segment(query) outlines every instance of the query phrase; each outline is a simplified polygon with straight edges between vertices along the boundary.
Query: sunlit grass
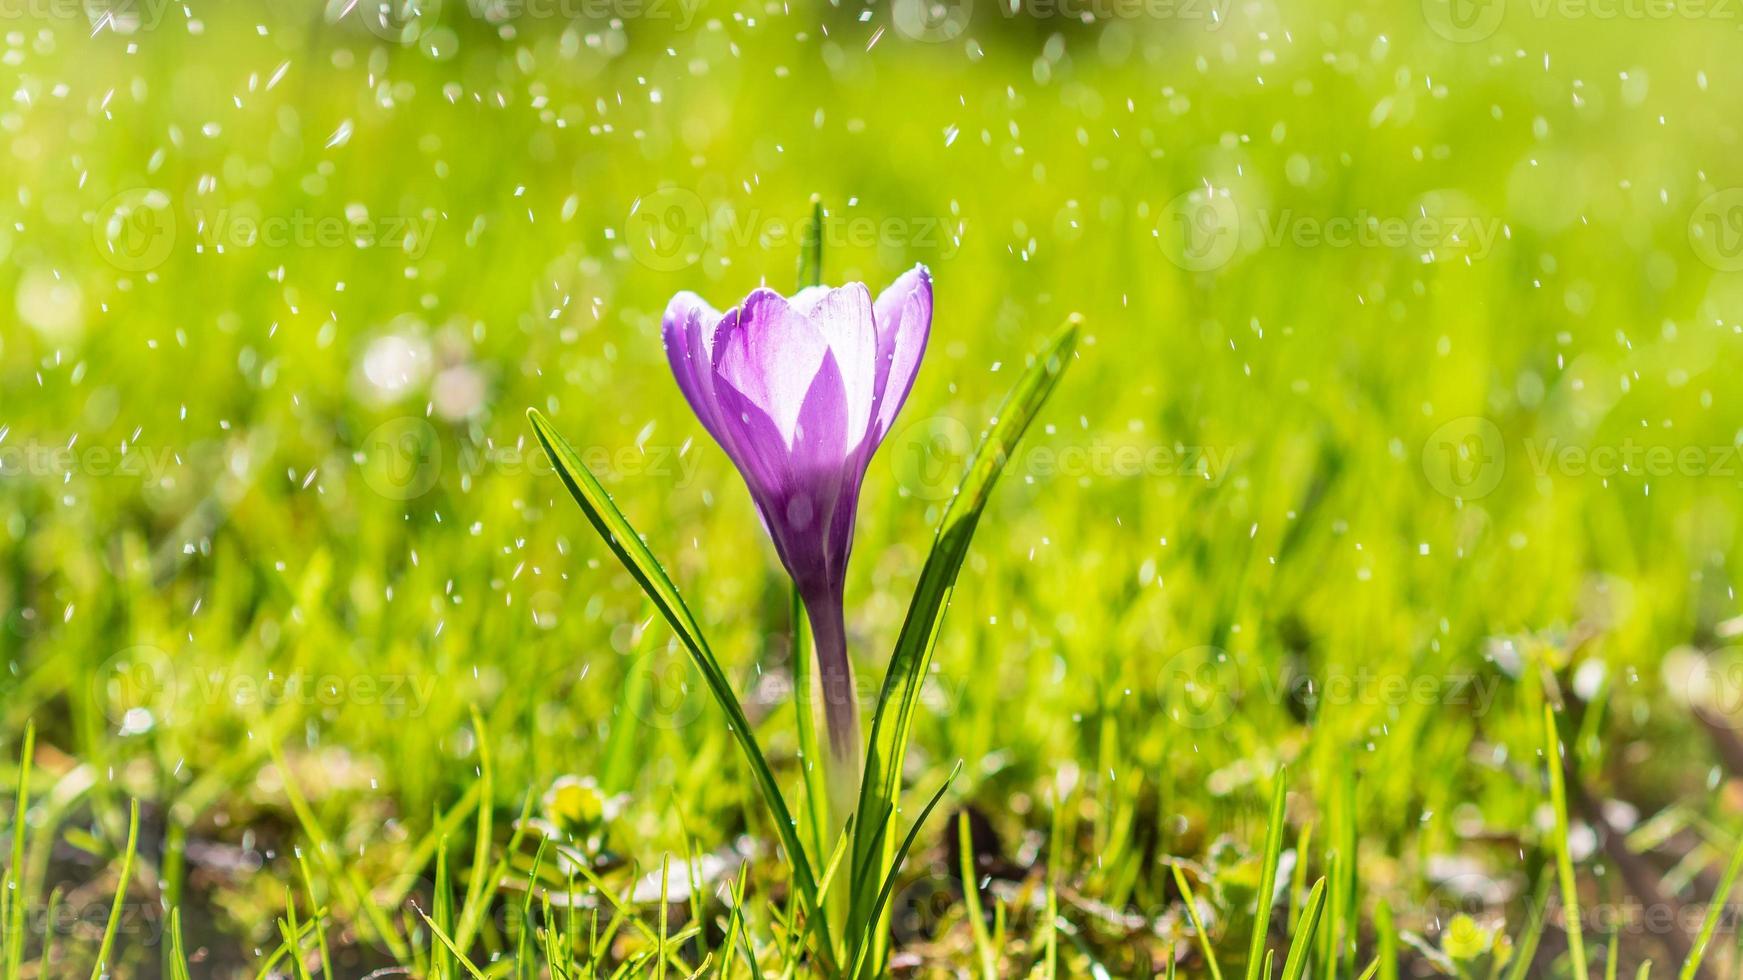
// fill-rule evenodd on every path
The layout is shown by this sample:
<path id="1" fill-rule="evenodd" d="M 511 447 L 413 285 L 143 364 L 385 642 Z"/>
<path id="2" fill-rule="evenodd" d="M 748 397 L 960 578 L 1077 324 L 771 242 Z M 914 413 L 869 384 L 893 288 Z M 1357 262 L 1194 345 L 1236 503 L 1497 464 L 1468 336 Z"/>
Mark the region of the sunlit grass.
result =
<path id="1" fill-rule="evenodd" d="M 677 398 L 660 349 L 656 316 L 680 288 L 719 299 L 793 282 L 812 194 L 830 206 L 826 277 L 881 282 L 922 261 L 939 283 L 933 346 L 903 417 L 868 476 L 847 600 L 860 677 L 882 678 L 937 528 L 979 433 L 1041 339 L 1070 312 L 1085 317 L 1074 362 L 989 498 L 922 685 L 898 782 L 904 823 L 963 764 L 890 898 L 898 970 L 1129 976 L 1255 971 L 1388 976 L 1461 969 L 1513 977 L 1680 971 L 1696 948 L 1710 977 L 1736 972 L 1735 917 L 1698 914 L 1733 882 L 1738 833 L 1736 597 L 1741 279 L 1723 247 L 1725 190 L 1738 185 L 1736 27 L 1716 15 L 1614 20 L 1515 2 L 1491 37 L 1450 41 L 1420 5 L 1228 6 L 1218 25 L 1139 15 L 1088 26 L 982 9 L 967 35 L 916 42 L 881 7 L 702 6 L 693 21 L 513 19 L 507 36 L 455 3 L 397 44 L 318 4 L 165 6 L 132 33 L 45 10 L 5 20 L 0 147 L 13 190 L 0 201 L 0 685 L 0 729 L 15 760 L 34 721 L 35 749 L 0 785 L 28 785 L 28 832 L 7 838 L 6 976 L 91 975 L 109 933 L 111 975 L 326 975 L 400 965 L 450 978 L 568 963 L 577 975 L 783 975 L 805 949 L 806 923 L 756 784 L 684 652 L 563 491 L 523 414 L 535 406 L 569 439 L 694 609 L 784 792 L 803 793 L 786 585 L 736 475 Z M 1630 852 L 1679 916 L 1669 931 L 1603 925 L 1634 893 Z M 1193 226 L 1192 191 L 1232 207 L 1240 241 L 1220 262 L 1201 263 Z M 1339 244 L 1339 229 L 1427 217 L 1427 238 Z M 1569 955 L 1577 897 L 1585 956 Z"/>

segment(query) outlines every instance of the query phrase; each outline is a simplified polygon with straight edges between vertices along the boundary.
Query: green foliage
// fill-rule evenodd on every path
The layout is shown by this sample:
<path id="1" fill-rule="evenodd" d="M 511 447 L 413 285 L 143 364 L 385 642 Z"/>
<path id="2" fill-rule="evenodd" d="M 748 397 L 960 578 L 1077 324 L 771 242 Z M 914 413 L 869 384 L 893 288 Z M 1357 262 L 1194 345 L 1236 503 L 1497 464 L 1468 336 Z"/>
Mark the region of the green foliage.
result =
<path id="1" fill-rule="evenodd" d="M 724 307 L 761 282 L 888 280 L 919 261 L 937 278 L 937 333 L 907 410 L 868 473 L 847 590 L 857 675 L 876 682 L 902 648 L 867 813 L 837 867 L 863 884 L 854 902 L 871 972 L 981 972 L 982 950 L 956 884 L 955 817 L 914 824 L 934 791 L 975 816 L 986 944 L 1012 974 L 1207 977 L 1206 941 L 1225 976 L 1417 976 L 1452 965 L 1458 912 L 1512 951 L 1501 978 L 1577 978 L 1565 911 L 1585 910 L 1584 971 L 1597 976 L 1613 910 L 1633 900 L 1613 848 L 1631 846 L 1681 912 L 1691 956 L 1620 928 L 1617 976 L 1735 975 L 1735 926 L 1691 911 L 1736 885 L 1737 617 L 1742 273 L 1729 253 L 1743 59 L 1721 6 L 1492 3 L 1212 3 L 1214 20 L 1142 10 L 1085 24 L 983 1 L 960 36 L 921 41 L 893 4 L 665 3 L 671 17 L 509 3 L 15 4 L 0 17 L 0 160 L 0 756 L 1 834 L 0 975 L 15 977 L 360 977 L 378 969 L 521 975 L 793 976 L 818 972 L 819 916 L 787 862 L 829 865 L 796 690 L 787 587 L 734 473 L 670 385 L 657 317 L 682 288 Z M 688 646 L 576 514 L 522 413 L 531 404 L 554 421 L 681 590 L 744 721 L 729 727 Z M 1069 375 L 1009 457 L 945 593 L 927 540 L 968 511 L 951 495 L 1038 339 L 1080 312 Z M 1487 37 L 1448 38 L 1452 7 L 1503 15 Z M 1198 934 L 1172 878 L 1178 864 L 1197 897 Z"/>

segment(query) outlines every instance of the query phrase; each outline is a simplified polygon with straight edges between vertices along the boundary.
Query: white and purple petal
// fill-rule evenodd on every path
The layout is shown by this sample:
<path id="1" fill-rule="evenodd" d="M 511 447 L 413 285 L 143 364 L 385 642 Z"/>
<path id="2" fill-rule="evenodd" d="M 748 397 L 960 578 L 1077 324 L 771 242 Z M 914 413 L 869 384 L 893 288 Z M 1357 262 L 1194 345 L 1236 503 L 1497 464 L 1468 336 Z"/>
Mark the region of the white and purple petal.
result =
<path id="1" fill-rule="evenodd" d="M 885 436 L 911 390 L 929 338 L 933 302 L 931 276 L 925 266 L 918 266 L 898 278 L 877 297 L 874 308 L 878 337 L 878 358 L 886 369 L 877 416 L 871 431 L 871 443 L 874 448 Z"/>

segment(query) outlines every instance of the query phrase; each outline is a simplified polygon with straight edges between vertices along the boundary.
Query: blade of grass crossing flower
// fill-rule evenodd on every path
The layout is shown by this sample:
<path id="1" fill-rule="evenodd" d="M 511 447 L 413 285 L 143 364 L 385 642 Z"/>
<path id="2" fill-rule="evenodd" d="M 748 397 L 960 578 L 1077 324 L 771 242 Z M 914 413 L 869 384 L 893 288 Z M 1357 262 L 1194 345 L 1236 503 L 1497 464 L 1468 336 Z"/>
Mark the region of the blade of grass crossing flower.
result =
<path id="1" fill-rule="evenodd" d="M 99 980 L 104 976 L 121 919 L 138 843 L 139 819 L 139 805 L 136 799 L 131 802 L 127 843 L 111 908 L 91 976 L 91 980 Z"/>
<path id="2" fill-rule="evenodd" d="M 1613 930 L 1609 935 L 1606 947 L 1605 980 L 1616 980 L 1617 974 L 1617 960 L 1619 940 L 1619 932 Z"/>
<path id="3" fill-rule="evenodd" d="M 1636 974 L 1636 980 L 1651 980 L 1652 972 L 1651 974 L 1652 960 L 1646 960 L 1640 966 Z"/>
<path id="4" fill-rule="evenodd" d="M 1322 876 L 1316 882 L 1303 905 L 1292 936 L 1291 946 L 1282 971 L 1282 980 L 1301 980 L 1307 967 L 1309 950 L 1313 944 L 1319 918 L 1325 902 L 1326 879 Z"/>
<path id="5" fill-rule="evenodd" d="M 29 805 L 29 782 L 34 753 L 34 721 L 27 722 L 21 747 L 12 836 L 12 854 L 6 880 L 6 905 L 5 980 L 17 980 L 21 973 L 25 930 L 25 909 L 26 903 L 25 860 L 27 829 L 26 819 Z"/>
<path id="6" fill-rule="evenodd" d="M 1269 812 L 1252 936 L 1249 945 L 1245 976 L 1246 980 L 1257 980 L 1262 963 L 1270 919 L 1274 904 L 1276 878 L 1281 855 L 1284 829 L 1284 815 L 1287 791 L 1287 769 L 1280 769 L 1276 776 L 1272 800 Z"/>
<path id="7" fill-rule="evenodd" d="M 1565 930 L 1567 934 L 1570 959 L 1575 977 L 1588 980 L 1589 976 L 1579 908 L 1577 887 L 1571 855 L 1561 748 L 1552 708 L 1546 704 L 1543 713 L 1545 752 L 1554 818 L 1554 845 L 1557 874 L 1562 894 Z"/>
<path id="8" fill-rule="evenodd" d="M 904 755 L 912 720 L 946 607 L 964 561 L 979 518 L 1006 462 L 1057 384 L 1072 355 L 1081 321 L 1075 314 L 1068 318 L 1016 383 L 999 408 L 942 517 L 886 671 L 871 728 L 860 795 L 852 861 L 854 897 L 848 927 L 850 936 L 864 932 L 871 898 L 869 882 L 877 881 L 880 855 L 887 860 L 888 836 L 882 847 L 872 848 L 881 813 L 893 811 L 899 795 Z"/>
<path id="9" fill-rule="evenodd" d="M 1688 958 L 1685 962 L 1679 975 L 1679 980 L 1692 980 L 1698 973 L 1721 916 L 1726 910 L 1729 897 L 1736 883 L 1740 871 L 1743 867 L 1743 839 L 1740 839 L 1721 880 L 1713 899 L 1708 906 L 1702 926 Z"/>
<path id="10" fill-rule="evenodd" d="M 528 415 L 536 435 L 570 493 L 598 533 L 673 628 L 700 672 L 713 698 L 726 715 L 729 729 L 739 744 L 786 849 L 795 884 L 812 908 L 818 905 L 816 880 L 786 802 L 737 698 L 694 617 L 666 572 L 573 448 L 537 409 L 529 409 Z M 817 930 L 822 956 L 834 955 L 824 917 L 813 917 L 813 928 Z"/>
<path id="11" fill-rule="evenodd" d="M 1179 864 L 1174 862 L 1171 867 L 1174 880 L 1182 895 L 1188 915 L 1207 965 L 1214 980 L 1222 980 L 1223 975 L 1207 932 L 1204 926 L 1197 907 L 1196 897 Z"/>

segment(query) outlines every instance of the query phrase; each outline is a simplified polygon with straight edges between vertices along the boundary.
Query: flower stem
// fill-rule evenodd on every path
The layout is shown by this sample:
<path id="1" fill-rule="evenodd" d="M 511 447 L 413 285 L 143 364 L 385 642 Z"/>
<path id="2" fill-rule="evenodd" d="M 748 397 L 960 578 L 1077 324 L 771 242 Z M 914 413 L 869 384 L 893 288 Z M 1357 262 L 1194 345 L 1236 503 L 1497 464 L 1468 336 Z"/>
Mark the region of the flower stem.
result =
<path id="1" fill-rule="evenodd" d="M 805 603 L 813 634 L 832 765 L 832 769 L 846 765 L 857 781 L 861 744 L 859 713 L 851 663 L 847 652 L 843 610 L 840 600 L 831 596 L 808 598 Z"/>
<path id="2" fill-rule="evenodd" d="M 826 839 L 833 845 L 845 831 L 848 820 L 857 807 L 862 753 L 859 713 L 850 660 L 847 653 L 844 616 L 840 597 L 832 592 L 806 597 L 804 604 L 810 622 L 818 669 L 816 673 L 829 744 L 826 778 L 829 811 Z M 844 931 L 853 885 L 849 868 L 838 869 L 826 901 L 831 922 L 839 934 Z"/>

